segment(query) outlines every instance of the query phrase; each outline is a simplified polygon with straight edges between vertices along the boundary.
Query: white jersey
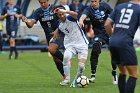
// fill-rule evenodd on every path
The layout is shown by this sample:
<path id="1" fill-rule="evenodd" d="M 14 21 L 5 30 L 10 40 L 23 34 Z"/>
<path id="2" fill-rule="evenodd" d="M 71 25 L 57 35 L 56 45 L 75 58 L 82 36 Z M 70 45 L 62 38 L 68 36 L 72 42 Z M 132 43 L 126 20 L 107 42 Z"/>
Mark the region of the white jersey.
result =
<path id="1" fill-rule="evenodd" d="M 87 47 L 89 42 L 88 41 L 85 35 L 78 22 L 77 19 L 73 18 L 72 16 L 68 15 L 66 18 L 65 22 L 60 22 L 59 27 L 59 31 L 63 32 L 65 35 L 64 40 L 64 44 L 65 48 L 70 47 L 68 46 L 73 46 L 78 47 L 79 45 L 82 49 L 82 47 Z"/>

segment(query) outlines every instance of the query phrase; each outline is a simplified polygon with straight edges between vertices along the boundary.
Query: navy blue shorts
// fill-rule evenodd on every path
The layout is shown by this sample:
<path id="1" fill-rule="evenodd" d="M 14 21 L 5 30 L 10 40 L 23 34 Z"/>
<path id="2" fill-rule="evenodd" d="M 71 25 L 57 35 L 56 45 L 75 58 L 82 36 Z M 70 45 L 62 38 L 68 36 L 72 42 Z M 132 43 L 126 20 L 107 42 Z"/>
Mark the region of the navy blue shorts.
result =
<path id="1" fill-rule="evenodd" d="M 58 45 L 59 47 L 63 47 L 64 46 L 63 42 L 64 40 L 64 36 L 61 36 L 57 38 L 56 39 L 52 38 L 49 43 L 54 43 Z"/>
<path id="2" fill-rule="evenodd" d="M 108 46 L 109 42 L 109 37 L 105 35 L 96 35 L 98 36 L 95 35 L 94 39 L 93 37 L 93 42 L 99 42 L 103 44 L 101 45 L 107 44 Z"/>
<path id="3" fill-rule="evenodd" d="M 112 63 L 114 64 L 129 65 L 138 65 L 138 62 L 135 50 L 133 46 L 131 46 L 127 45 L 127 47 L 125 46 L 126 47 L 123 46 L 121 47 L 109 46 L 111 54 L 112 59 Z"/>
<path id="4" fill-rule="evenodd" d="M 8 33 L 9 37 L 15 38 L 17 34 L 17 31 L 13 31 L 7 30 L 7 35 Z"/>

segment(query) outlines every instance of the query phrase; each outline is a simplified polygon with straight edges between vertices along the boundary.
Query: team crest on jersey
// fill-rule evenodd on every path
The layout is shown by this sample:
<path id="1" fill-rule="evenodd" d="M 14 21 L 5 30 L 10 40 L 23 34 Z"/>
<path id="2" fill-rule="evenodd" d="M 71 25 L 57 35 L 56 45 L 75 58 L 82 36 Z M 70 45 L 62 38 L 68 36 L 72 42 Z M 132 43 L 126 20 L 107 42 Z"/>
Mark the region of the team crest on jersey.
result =
<path id="1" fill-rule="evenodd" d="M 12 9 L 14 10 L 15 13 L 17 10 L 17 8 Z"/>
<path id="2" fill-rule="evenodd" d="M 102 17 L 105 17 L 105 13 L 106 12 L 102 11 L 100 12 Z"/>

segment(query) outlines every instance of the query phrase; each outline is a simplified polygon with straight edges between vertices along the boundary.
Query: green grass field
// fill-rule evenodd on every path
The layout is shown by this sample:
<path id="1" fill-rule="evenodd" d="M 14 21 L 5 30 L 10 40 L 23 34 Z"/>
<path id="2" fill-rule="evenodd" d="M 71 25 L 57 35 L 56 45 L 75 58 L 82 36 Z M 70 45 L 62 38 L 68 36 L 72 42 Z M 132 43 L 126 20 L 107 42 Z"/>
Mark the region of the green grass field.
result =
<path id="1" fill-rule="evenodd" d="M 47 53 L 35 52 L 24 52 L 20 53 L 20 56 L 18 60 L 13 60 L 15 59 L 9 60 L 8 59 L 8 53 L 6 54 L 0 54 L 0 93 L 119 93 L 118 90 L 117 85 L 113 85 L 112 83 L 111 68 L 109 52 L 107 50 L 103 50 L 101 55 L 99 59 L 99 64 L 97 70 L 96 78 L 96 82 L 94 83 L 90 83 L 88 87 L 84 88 L 71 88 L 68 86 L 60 86 L 59 83 L 62 79 L 61 75 L 59 73 L 56 68 L 54 63 L 51 57 L 49 57 Z M 77 57 L 76 57 L 72 59 L 71 75 L 71 79 L 73 79 L 75 74 L 77 70 Z M 84 73 L 86 76 L 90 77 L 90 69 L 89 56 L 86 65 L 86 69 Z M 138 79 L 137 85 L 135 93 L 139 93 L 140 89 L 140 79 Z M 139 60 L 140 62 L 140 52 L 137 52 Z"/>

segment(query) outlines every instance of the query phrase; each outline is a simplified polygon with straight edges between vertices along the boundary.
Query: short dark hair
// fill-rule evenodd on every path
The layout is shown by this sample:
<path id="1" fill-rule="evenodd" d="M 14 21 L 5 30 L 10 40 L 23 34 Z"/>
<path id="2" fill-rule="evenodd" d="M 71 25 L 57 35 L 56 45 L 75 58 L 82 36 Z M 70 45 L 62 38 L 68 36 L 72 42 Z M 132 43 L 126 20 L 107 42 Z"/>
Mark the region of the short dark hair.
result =
<path id="1" fill-rule="evenodd" d="M 58 5 L 56 6 L 52 9 L 53 13 L 56 8 L 64 9 L 66 8 L 62 5 Z"/>

